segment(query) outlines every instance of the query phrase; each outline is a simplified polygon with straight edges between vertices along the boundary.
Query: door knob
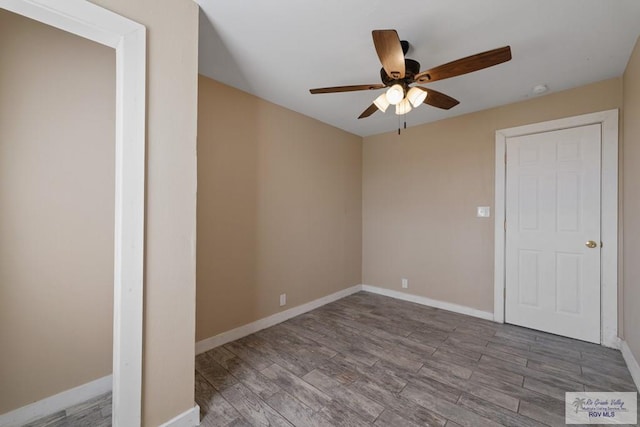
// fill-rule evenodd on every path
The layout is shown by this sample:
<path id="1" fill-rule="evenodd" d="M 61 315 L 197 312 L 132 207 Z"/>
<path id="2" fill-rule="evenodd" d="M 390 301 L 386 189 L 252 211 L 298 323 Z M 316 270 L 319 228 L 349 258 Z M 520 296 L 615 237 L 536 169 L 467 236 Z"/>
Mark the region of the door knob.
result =
<path id="1" fill-rule="evenodd" d="M 590 240 L 585 243 L 585 245 L 589 248 L 595 248 L 597 247 L 597 243 L 594 241 Z"/>

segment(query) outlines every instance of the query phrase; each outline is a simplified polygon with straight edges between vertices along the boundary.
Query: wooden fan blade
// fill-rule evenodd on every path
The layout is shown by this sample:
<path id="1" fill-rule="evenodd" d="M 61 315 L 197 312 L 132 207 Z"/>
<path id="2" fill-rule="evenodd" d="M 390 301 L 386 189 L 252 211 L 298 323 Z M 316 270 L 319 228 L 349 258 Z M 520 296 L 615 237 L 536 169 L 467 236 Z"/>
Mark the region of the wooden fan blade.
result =
<path id="1" fill-rule="evenodd" d="M 371 104 L 358 118 L 359 119 L 368 117 L 378 110 L 377 106 L 375 104 Z"/>
<path id="2" fill-rule="evenodd" d="M 401 79 L 405 77 L 405 59 L 401 43 L 396 30 L 372 30 L 373 41 L 376 51 L 385 71 L 390 78 L 395 79 Z"/>
<path id="3" fill-rule="evenodd" d="M 330 93 L 344 92 L 366 90 L 372 90 L 379 89 L 387 87 L 382 84 L 371 84 L 369 85 L 362 85 L 342 86 L 321 88 L 311 89 L 310 92 L 311 94 Z"/>
<path id="4" fill-rule="evenodd" d="M 420 87 L 419 88 L 427 92 L 427 96 L 423 103 L 435 107 L 443 109 L 448 110 L 455 106 L 459 104 L 459 101 L 447 95 L 432 89 L 427 89 Z"/>
<path id="5" fill-rule="evenodd" d="M 503 47 L 480 53 L 456 60 L 429 70 L 418 73 L 414 78 L 414 81 L 422 83 L 430 82 L 449 78 L 480 70 L 489 67 L 511 60 L 511 53 L 510 46 Z"/>

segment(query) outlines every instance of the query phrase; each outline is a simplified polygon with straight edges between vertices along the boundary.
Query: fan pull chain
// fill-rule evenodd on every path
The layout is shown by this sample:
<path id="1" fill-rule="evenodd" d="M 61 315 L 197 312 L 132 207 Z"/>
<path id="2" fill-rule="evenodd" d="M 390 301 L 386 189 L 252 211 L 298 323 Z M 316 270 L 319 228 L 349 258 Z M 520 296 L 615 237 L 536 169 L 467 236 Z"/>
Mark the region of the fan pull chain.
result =
<path id="1" fill-rule="evenodd" d="M 406 129 L 407 127 L 406 117 L 406 113 L 404 114 L 403 115 L 403 129 Z M 398 135 L 401 135 L 401 125 L 400 127 L 401 119 L 399 115 L 398 118 Z"/>

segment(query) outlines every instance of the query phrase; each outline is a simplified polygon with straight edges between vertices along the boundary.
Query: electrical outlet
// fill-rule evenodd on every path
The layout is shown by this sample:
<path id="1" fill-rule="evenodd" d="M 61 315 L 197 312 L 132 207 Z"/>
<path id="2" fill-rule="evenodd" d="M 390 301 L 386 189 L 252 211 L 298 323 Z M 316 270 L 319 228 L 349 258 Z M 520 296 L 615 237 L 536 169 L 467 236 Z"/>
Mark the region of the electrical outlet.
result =
<path id="1" fill-rule="evenodd" d="M 286 304 L 286 294 L 281 294 L 280 297 L 280 306 L 285 306 Z"/>
<path id="2" fill-rule="evenodd" d="M 402 288 L 408 288 L 408 279 L 404 278 L 402 278 Z"/>

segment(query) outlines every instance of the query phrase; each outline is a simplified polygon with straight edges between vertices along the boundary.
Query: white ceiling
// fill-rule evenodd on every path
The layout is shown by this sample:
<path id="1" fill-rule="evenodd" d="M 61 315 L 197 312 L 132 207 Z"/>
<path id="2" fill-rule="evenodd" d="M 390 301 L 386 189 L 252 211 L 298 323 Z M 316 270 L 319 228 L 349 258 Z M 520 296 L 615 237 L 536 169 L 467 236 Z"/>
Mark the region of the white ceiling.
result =
<path id="1" fill-rule="evenodd" d="M 309 89 L 319 87 L 379 83 L 380 64 L 372 42 L 371 30 L 394 28 L 401 38 L 412 43 L 407 56 L 420 62 L 423 70 L 466 56 L 506 45 L 511 45 L 513 59 L 509 62 L 469 74 L 425 85 L 458 99 L 461 103 L 447 112 L 425 105 L 407 114 L 407 125 L 411 126 L 523 100 L 533 96 L 531 87 L 546 83 L 551 93 L 622 75 L 640 30 L 640 0 L 407 0 L 400 2 L 373 0 L 272 0 L 268 1 L 228 0 L 197 0 L 201 7 L 199 53 L 200 73 L 246 92 L 361 136 L 393 131 L 398 127 L 398 118 L 391 108 L 385 113 L 377 112 L 368 118 L 357 120 L 358 116 L 382 90 L 310 95 Z"/>

